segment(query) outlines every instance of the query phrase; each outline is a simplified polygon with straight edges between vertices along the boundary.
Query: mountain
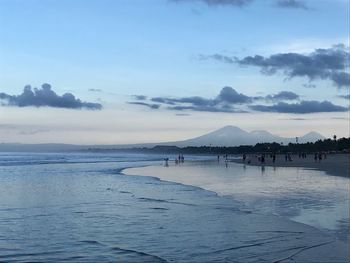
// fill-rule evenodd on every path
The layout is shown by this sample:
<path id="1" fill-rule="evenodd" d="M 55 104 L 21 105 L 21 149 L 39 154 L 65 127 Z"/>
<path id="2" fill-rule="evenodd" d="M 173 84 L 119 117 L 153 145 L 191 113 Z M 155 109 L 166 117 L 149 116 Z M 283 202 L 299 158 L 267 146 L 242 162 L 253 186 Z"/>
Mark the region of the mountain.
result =
<path id="1" fill-rule="evenodd" d="M 23 152 L 56 152 L 79 151 L 84 151 L 90 149 L 100 149 L 107 150 L 133 148 L 143 148 L 141 147 L 151 148 L 158 145 L 163 146 L 176 146 L 180 147 L 193 146 L 228 146 L 251 145 L 255 145 L 256 143 L 273 142 L 287 144 L 291 142 L 295 143 L 296 139 L 295 137 L 291 138 L 286 138 L 275 135 L 263 130 L 259 130 L 248 132 L 237 127 L 233 126 L 226 126 L 222 128 L 201 136 L 182 141 L 154 143 L 119 145 L 81 145 L 59 144 L 27 144 L 5 143 L 0 143 L 0 152 L 12 152 L 16 151 Z M 321 139 L 325 139 L 325 137 L 316 132 L 310 132 L 298 138 L 298 143 L 313 142 Z"/>
<path id="2" fill-rule="evenodd" d="M 320 139 L 325 139 L 325 137 L 316 132 L 310 132 L 308 133 L 303 136 L 302 136 L 298 139 L 299 143 L 315 142 L 316 141 Z"/>
<path id="3" fill-rule="evenodd" d="M 233 126 L 225 126 L 225 127 L 201 136 L 183 141 L 163 143 L 160 145 L 175 145 L 180 147 L 189 146 L 210 146 L 208 145 L 217 146 L 228 146 L 251 145 L 255 145 L 256 143 L 273 142 L 287 144 L 291 142 L 295 144 L 296 137 L 291 138 L 287 138 L 274 135 L 268 132 L 263 130 L 259 130 L 248 132 L 237 127 Z M 297 138 L 299 143 L 314 142 L 320 139 L 325 139 L 325 137 L 320 134 L 316 132 L 310 132 L 305 135 Z"/>

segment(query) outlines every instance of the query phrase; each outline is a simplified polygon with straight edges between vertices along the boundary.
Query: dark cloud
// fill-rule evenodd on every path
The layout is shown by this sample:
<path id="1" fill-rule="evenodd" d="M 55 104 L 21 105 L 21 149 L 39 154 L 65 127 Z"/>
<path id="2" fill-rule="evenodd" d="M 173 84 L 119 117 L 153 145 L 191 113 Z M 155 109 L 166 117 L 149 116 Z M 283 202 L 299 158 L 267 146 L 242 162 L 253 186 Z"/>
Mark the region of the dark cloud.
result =
<path id="1" fill-rule="evenodd" d="M 41 89 L 35 88 L 32 90 L 31 86 L 26 86 L 23 91 L 21 95 L 11 95 L 4 93 L 0 93 L 0 100 L 6 101 L 1 105 L 10 106 L 14 106 L 23 107 L 30 106 L 41 107 L 45 106 L 50 107 L 64 108 L 75 109 L 81 109 L 100 110 L 102 109 L 102 105 L 98 103 L 84 102 L 76 98 L 72 93 L 66 93 L 61 96 L 57 95 L 51 88 L 50 84 L 43 84 Z"/>
<path id="2" fill-rule="evenodd" d="M 294 92 L 286 91 L 282 91 L 278 93 L 265 96 L 255 97 L 251 97 L 238 92 L 234 89 L 230 87 L 223 87 L 217 96 L 211 99 L 205 98 L 197 96 L 177 98 L 169 97 L 160 97 L 150 98 L 149 102 L 128 102 L 131 104 L 146 106 L 153 109 L 158 109 L 162 107 L 169 110 L 178 111 L 189 111 L 212 112 L 234 113 L 241 112 L 248 112 L 243 108 L 246 107 L 254 111 L 267 112 L 291 113 L 300 114 L 322 112 L 343 112 L 348 111 L 348 108 L 334 104 L 328 101 L 318 102 L 320 101 L 302 101 L 295 103 L 286 103 L 285 101 L 299 100 L 300 96 Z M 252 105 L 258 101 L 263 101 L 267 103 L 276 103 L 272 105 Z M 151 104 L 155 102 L 158 104 Z"/>
<path id="3" fill-rule="evenodd" d="M 166 108 L 170 110 L 176 110 L 180 111 L 185 110 L 199 111 L 216 112 L 238 112 L 234 107 L 235 105 L 251 103 L 253 99 L 250 97 L 243 94 L 239 93 L 231 87 L 224 87 L 217 96 L 212 99 L 204 98 L 199 96 L 185 97 L 180 98 L 168 97 L 158 97 L 150 98 L 150 103 L 158 103 L 156 104 L 133 102 L 132 104 L 147 106 L 150 105 L 157 105 L 158 109 L 160 104 L 166 105 Z"/>
<path id="4" fill-rule="evenodd" d="M 337 97 L 345 99 L 350 100 L 350 94 L 346 94 L 348 95 L 340 95 Z"/>
<path id="5" fill-rule="evenodd" d="M 327 49 L 317 49 L 313 52 L 308 54 L 290 53 L 279 53 L 266 57 L 258 55 L 245 57 L 241 59 L 235 57 L 231 57 L 218 54 L 207 56 L 201 56 L 200 59 L 213 59 L 224 63 L 233 64 L 238 64 L 244 66 L 255 66 L 260 68 L 262 73 L 268 75 L 272 75 L 281 72 L 289 78 L 300 77 L 306 77 L 311 81 L 318 79 L 327 79 L 333 81 L 334 85 L 338 87 L 349 87 L 350 85 L 349 63 L 350 57 L 349 47 L 340 44 Z"/>
<path id="6" fill-rule="evenodd" d="M 278 0 L 276 4 L 277 7 L 284 8 L 304 9 L 307 10 L 308 8 L 305 2 L 306 1 L 296 0 Z"/>
<path id="7" fill-rule="evenodd" d="M 251 105 L 250 108 L 256 111 L 265 112 L 291 113 L 298 114 L 314 113 L 321 112 L 345 112 L 349 110 L 347 107 L 336 105 L 328 101 L 318 102 L 320 101 L 302 101 L 299 103 L 295 103 L 289 104 L 284 102 L 280 102 L 274 105 L 269 106 L 263 105 Z"/>
<path id="8" fill-rule="evenodd" d="M 88 89 L 88 91 L 93 92 L 102 92 L 102 90 L 101 89 L 97 89 L 91 88 L 92 89 Z"/>
<path id="9" fill-rule="evenodd" d="M 230 6 L 241 7 L 245 6 L 254 0 L 172 0 L 170 1 L 180 3 L 197 2 L 201 2 L 206 4 L 209 6 Z"/>
<path id="10" fill-rule="evenodd" d="M 300 98 L 296 93 L 288 91 L 282 91 L 278 93 L 273 95 L 267 95 L 265 98 L 266 100 L 271 101 L 275 101 L 292 100 L 296 100 Z"/>
<path id="11" fill-rule="evenodd" d="M 347 72 L 332 72 L 331 77 L 330 77 L 333 81 L 338 87 L 349 86 L 350 86 L 350 74 Z M 348 61 L 350 56 L 350 55 L 348 52 Z"/>
<path id="12" fill-rule="evenodd" d="M 231 103 L 235 104 L 239 104 L 248 103 L 252 102 L 252 98 L 245 95 L 241 93 L 238 93 L 237 91 L 230 87 L 224 87 L 220 92 L 220 93 L 216 99 L 217 100 L 223 102 Z"/>
<path id="13" fill-rule="evenodd" d="M 133 97 L 137 100 L 142 101 L 147 99 L 147 96 L 143 95 L 133 95 Z"/>
<path id="14" fill-rule="evenodd" d="M 143 106 L 153 109 L 157 109 L 161 106 L 158 104 L 153 104 L 142 102 L 128 102 L 128 104 L 137 105 Z"/>
<path id="15" fill-rule="evenodd" d="M 308 88 L 316 88 L 316 86 L 317 85 L 313 84 L 307 83 L 309 84 L 303 84 L 303 87 Z"/>
<path id="16" fill-rule="evenodd" d="M 156 102 L 171 105 L 181 104 L 185 103 L 192 104 L 195 106 L 212 106 L 218 103 L 215 100 L 203 98 L 198 96 L 193 96 L 193 97 L 173 98 L 160 97 L 156 97 L 151 99 L 152 102 Z"/>

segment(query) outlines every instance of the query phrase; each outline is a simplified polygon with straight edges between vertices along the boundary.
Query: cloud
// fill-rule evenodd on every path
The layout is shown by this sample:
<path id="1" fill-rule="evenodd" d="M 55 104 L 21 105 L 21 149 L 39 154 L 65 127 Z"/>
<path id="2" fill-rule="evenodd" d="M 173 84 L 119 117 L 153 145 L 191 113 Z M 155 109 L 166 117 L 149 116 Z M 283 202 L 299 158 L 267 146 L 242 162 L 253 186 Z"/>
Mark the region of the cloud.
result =
<path id="1" fill-rule="evenodd" d="M 92 89 L 88 89 L 88 91 L 93 92 L 102 92 L 102 90 L 101 89 L 97 89 L 91 88 Z"/>
<path id="2" fill-rule="evenodd" d="M 33 125 L 27 125 L 19 124 L 21 125 L 7 124 L 0 124 L 0 130 L 9 131 L 7 132 L 16 133 L 22 135 L 32 135 L 40 133 L 50 132 L 51 130 L 47 128 L 40 128 Z"/>
<path id="3" fill-rule="evenodd" d="M 229 6 L 242 7 L 247 5 L 254 0 L 172 0 L 170 1 L 180 3 L 197 2 L 201 2 L 206 4 L 209 6 Z"/>
<path id="4" fill-rule="evenodd" d="M 220 92 L 220 93 L 216 99 L 217 100 L 223 102 L 231 103 L 235 104 L 239 104 L 248 103 L 252 102 L 252 98 L 245 95 L 241 93 L 239 93 L 234 89 L 230 87 L 224 87 Z"/>
<path id="5" fill-rule="evenodd" d="M 301 9 L 305 9 L 305 10 L 309 9 L 306 4 L 305 1 L 297 0 L 278 0 L 276 4 L 277 7 L 284 8 Z"/>
<path id="6" fill-rule="evenodd" d="M 307 83 L 309 84 L 303 84 L 303 87 L 308 88 L 316 88 L 316 86 L 317 85 L 313 84 Z"/>
<path id="7" fill-rule="evenodd" d="M 343 120 L 349 120 L 349 118 L 341 117 L 333 117 L 330 119 Z"/>
<path id="8" fill-rule="evenodd" d="M 192 114 L 184 113 L 179 113 L 175 114 L 175 116 L 189 116 Z"/>
<path id="9" fill-rule="evenodd" d="M 153 109 L 157 109 L 161 106 L 158 104 L 153 104 L 142 102 L 128 102 L 128 104 L 137 105 L 143 106 Z"/>
<path id="10" fill-rule="evenodd" d="M 222 106 L 207 106 L 203 105 L 205 106 L 172 106 L 167 108 L 167 109 L 172 110 L 182 111 L 183 110 L 189 110 L 203 112 L 220 112 L 227 113 L 242 112 L 244 111 L 236 110 L 234 107 L 226 105 Z"/>
<path id="11" fill-rule="evenodd" d="M 290 118 L 287 120 L 291 120 L 300 121 L 307 120 L 309 119 L 301 118 Z"/>
<path id="12" fill-rule="evenodd" d="M 280 102 L 274 105 L 269 106 L 263 105 L 254 105 L 248 106 L 253 110 L 263 112 L 274 112 L 283 113 L 304 114 L 308 113 L 327 112 L 345 112 L 349 110 L 347 107 L 336 105 L 328 101 L 318 102 L 320 101 L 302 101 L 299 103 L 295 103 L 289 104 L 284 102 Z"/>
<path id="13" fill-rule="evenodd" d="M 290 120 L 299 121 L 308 120 L 310 119 L 302 118 L 283 118 L 278 120 Z"/>
<path id="14" fill-rule="evenodd" d="M 156 102 L 170 105 L 174 105 L 180 103 L 180 104 L 185 103 L 193 104 L 195 106 L 212 106 L 216 104 L 217 104 L 217 102 L 211 99 L 208 99 L 197 96 L 192 96 L 194 97 L 173 98 L 161 97 L 156 97 L 151 99 L 152 102 Z"/>
<path id="15" fill-rule="evenodd" d="M 313 52 L 308 54 L 290 53 L 279 53 L 266 57 L 259 55 L 245 57 L 241 59 L 218 54 L 211 55 L 207 56 L 201 55 L 199 59 L 212 59 L 221 62 L 231 64 L 237 64 L 243 66 L 251 66 L 260 67 L 262 74 L 271 75 L 281 72 L 290 79 L 296 77 L 307 77 L 311 82 L 317 79 L 326 80 L 331 80 L 336 87 L 350 87 L 349 61 L 350 56 L 349 47 L 339 44 L 327 49 L 317 49 Z"/>
<path id="16" fill-rule="evenodd" d="M 142 101 L 147 99 L 147 96 L 143 95 L 133 95 L 132 97 L 137 100 Z"/>
<path id="17" fill-rule="evenodd" d="M 131 104 L 146 106 L 154 106 L 153 108 L 160 108 L 160 104 L 165 105 L 167 109 L 180 111 L 187 110 L 197 111 L 216 112 L 237 112 L 233 105 L 237 105 L 251 103 L 253 99 L 250 97 L 238 92 L 230 87 L 224 87 L 217 96 L 211 99 L 206 98 L 198 96 L 176 98 L 172 97 L 154 97 L 149 99 L 150 103 L 142 102 L 131 102 Z M 141 95 L 142 99 L 146 99 Z M 151 104 L 156 103 L 158 104 Z"/>
<path id="18" fill-rule="evenodd" d="M 256 0 L 169 0 L 169 1 L 177 3 L 199 2 L 203 3 L 209 6 L 225 6 L 242 7 L 246 6 L 255 1 Z M 280 8 L 299 9 L 305 9 L 305 10 L 309 9 L 306 4 L 305 1 L 301 0 L 276 0 L 275 6 Z"/>
<path id="19" fill-rule="evenodd" d="M 41 89 L 35 88 L 32 90 L 31 86 L 28 85 L 24 87 L 22 94 L 18 95 L 11 95 L 4 93 L 0 93 L 0 100 L 6 101 L 0 105 L 7 106 L 12 106 L 25 107 L 29 106 L 42 107 L 46 106 L 49 107 L 63 108 L 74 109 L 79 109 L 100 110 L 102 109 L 102 105 L 98 103 L 84 102 L 76 98 L 72 93 L 66 93 L 61 96 L 57 95 L 51 88 L 50 84 L 43 84 Z"/>
<path id="20" fill-rule="evenodd" d="M 350 100 L 350 94 L 346 94 L 348 95 L 340 95 L 337 97 L 342 98 L 348 100 Z"/>
<path id="21" fill-rule="evenodd" d="M 142 102 L 134 102 L 130 104 L 146 106 L 150 107 L 152 105 L 154 109 L 156 108 L 160 108 L 160 104 L 165 105 L 167 109 L 180 111 L 187 110 L 195 111 L 218 112 L 246 112 L 238 109 L 236 107 L 253 103 L 253 102 L 258 100 L 275 101 L 294 100 L 299 99 L 299 95 L 292 92 L 286 91 L 282 91 L 276 94 L 270 95 L 265 96 L 267 97 L 252 97 L 238 92 L 231 87 L 226 87 L 222 88 L 218 95 L 213 98 L 204 98 L 199 96 L 185 97 L 176 98 L 172 97 L 154 97 L 149 99 L 150 103 Z M 141 95 L 141 96 L 133 96 L 137 99 L 139 97 L 142 99 L 146 100 L 145 96 Z M 156 104 L 150 104 L 152 103 L 158 103 Z"/>
<path id="22" fill-rule="evenodd" d="M 296 100 L 300 98 L 300 96 L 293 92 L 287 91 L 282 91 L 278 93 L 273 95 L 267 95 L 265 98 L 266 100 L 271 101 L 275 101 L 292 100 Z"/>
<path id="23" fill-rule="evenodd" d="M 295 103 L 286 103 L 286 101 L 295 101 L 301 99 L 299 95 L 293 92 L 287 91 L 282 91 L 276 94 L 272 94 L 265 96 L 253 97 L 238 92 L 231 87 L 223 87 L 215 98 L 206 98 L 198 96 L 174 98 L 175 97 L 159 97 L 149 98 L 148 102 L 127 102 L 130 104 L 145 106 L 154 109 L 158 109 L 163 108 L 174 111 L 190 111 L 209 112 L 240 113 L 247 112 L 247 108 L 255 111 L 264 112 L 268 112 L 291 113 L 300 114 L 322 112 L 345 112 L 349 110 L 347 107 L 336 105 L 328 101 L 307 101 L 303 100 Z M 258 101 L 263 101 L 268 105 L 254 104 Z"/>

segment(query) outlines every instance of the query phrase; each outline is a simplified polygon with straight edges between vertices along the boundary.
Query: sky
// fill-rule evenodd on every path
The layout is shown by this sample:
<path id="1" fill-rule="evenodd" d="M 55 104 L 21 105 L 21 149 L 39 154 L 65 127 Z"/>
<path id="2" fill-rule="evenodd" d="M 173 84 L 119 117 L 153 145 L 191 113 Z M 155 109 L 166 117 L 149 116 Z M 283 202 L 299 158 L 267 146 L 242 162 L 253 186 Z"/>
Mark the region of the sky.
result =
<path id="1" fill-rule="evenodd" d="M 349 137 L 350 64 L 349 51 L 349 0 L 343 0 L 0 0 L 0 142 L 38 143 L 109 144 L 122 144 L 181 140 L 201 135 L 228 125 L 234 125 L 248 131 L 265 130 L 277 135 L 289 137 L 301 136 L 310 131 L 317 131 L 327 137 Z"/>

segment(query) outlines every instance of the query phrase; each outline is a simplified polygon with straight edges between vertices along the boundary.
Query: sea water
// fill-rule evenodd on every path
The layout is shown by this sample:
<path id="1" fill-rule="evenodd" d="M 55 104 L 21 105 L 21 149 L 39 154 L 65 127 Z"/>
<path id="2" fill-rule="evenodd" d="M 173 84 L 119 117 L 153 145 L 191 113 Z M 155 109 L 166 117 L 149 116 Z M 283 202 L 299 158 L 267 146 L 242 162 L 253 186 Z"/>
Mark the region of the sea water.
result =
<path id="1" fill-rule="evenodd" d="M 189 262 L 265 261 L 269 262 L 283 258 L 289 258 L 291 253 L 299 255 L 302 251 L 329 244 L 333 240 L 329 236 L 325 236 L 312 228 L 275 217 L 254 214 L 250 209 L 240 208 L 240 203 L 231 198 L 221 197 L 214 192 L 208 191 L 195 187 L 160 180 L 154 177 L 136 176 L 127 176 L 120 172 L 125 168 L 152 165 L 164 168 L 163 156 L 157 155 L 104 153 L 0 153 L 0 262 L 56 262 L 60 261 L 75 262 L 154 262 L 180 261 Z M 199 158 L 185 156 L 194 160 Z"/>

